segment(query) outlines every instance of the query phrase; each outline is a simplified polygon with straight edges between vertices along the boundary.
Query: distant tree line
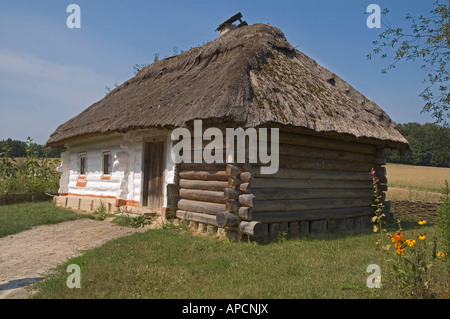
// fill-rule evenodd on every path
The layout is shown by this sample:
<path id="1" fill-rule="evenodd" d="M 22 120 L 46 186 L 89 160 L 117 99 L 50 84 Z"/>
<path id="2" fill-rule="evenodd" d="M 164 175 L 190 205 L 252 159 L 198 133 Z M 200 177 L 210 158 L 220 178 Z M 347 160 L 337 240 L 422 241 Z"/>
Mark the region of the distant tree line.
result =
<path id="1" fill-rule="evenodd" d="M 0 141 L 0 157 L 27 157 L 27 142 L 23 141 L 9 139 Z M 42 145 L 30 142 L 30 146 L 31 150 L 34 156 L 39 157 L 56 158 L 60 158 L 60 155 L 63 150 L 59 149 L 55 149 L 47 148 Z"/>
<path id="2" fill-rule="evenodd" d="M 449 149 L 450 143 L 450 128 L 446 126 L 442 126 L 432 123 L 421 124 L 417 123 L 408 123 L 404 124 L 397 124 L 398 131 L 407 139 L 411 147 L 412 151 L 400 156 L 399 152 L 395 150 L 386 150 L 386 158 L 387 162 L 415 165 L 445 167 L 450 167 L 450 153 Z M 0 157 L 27 157 L 27 142 L 9 139 L 0 141 Z M 51 149 L 35 143 L 31 143 L 31 149 L 34 155 L 38 157 L 59 158 L 62 151 L 61 149 Z"/>
<path id="3" fill-rule="evenodd" d="M 450 139 L 450 128 L 447 126 L 442 126 L 432 123 L 421 124 L 417 123 L 408 123 L 404 124 L 397 124 L 397 129 L 408 141 L 413 151 L 406 153 L 402 158 L 398 151 L 388 150 L 386 152 L 386 158 L 387 162 L 426 166 L 450 167 L 450 155 L 449 151 Z"/>

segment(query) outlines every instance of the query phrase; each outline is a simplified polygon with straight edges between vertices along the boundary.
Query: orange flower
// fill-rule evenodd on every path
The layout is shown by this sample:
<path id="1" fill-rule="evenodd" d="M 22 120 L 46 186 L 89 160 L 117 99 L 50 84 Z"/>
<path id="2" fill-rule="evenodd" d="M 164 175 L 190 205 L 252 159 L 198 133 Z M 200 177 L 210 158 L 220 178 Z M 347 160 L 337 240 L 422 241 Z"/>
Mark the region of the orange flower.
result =
<path id="1" fill-rule="evenodd" d="M 406 249 L 404 248 L 399 248 L 396 250 L 397 254 L 399 254 L 404 255 L 404 254 L 406 251 Z"/>
<path id="2" fill-rule="evenodd" d="M 407 245 L 410 245 L 408 246 L 413 247 L 415 245 L 416 241 L 417 240 L 412 239 L 411 240 L 407 240 L 405 241 Z"/>
<path id="3" fill-rule="evenodd" d="M 437 255 L 439 257 L 444 258 L 445 256 L 446 255 L 442 252 L 438 252 Z"/>
<path id="4" fill-rule="evenodd" d="M 394 234 L 391 239 L 393 243 L 394 242 L 403 242 L 404 240 L 404 234 L 399 232 L 398 232 Z"/>
<path id="5" fill-rule="evenodd" d="M 426 236 L 424 235 L 420 235 L 419 238 L 421 240 L 425 240 L 426 238 Z"/>

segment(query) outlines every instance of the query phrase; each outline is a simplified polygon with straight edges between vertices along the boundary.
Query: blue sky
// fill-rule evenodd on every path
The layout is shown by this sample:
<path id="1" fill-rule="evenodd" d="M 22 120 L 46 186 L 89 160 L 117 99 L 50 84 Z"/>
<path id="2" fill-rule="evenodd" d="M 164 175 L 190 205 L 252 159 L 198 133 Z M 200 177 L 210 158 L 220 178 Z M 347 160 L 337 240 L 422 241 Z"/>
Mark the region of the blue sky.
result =
<path id="1" fill-rule="evenodd" d="M 173 55 L 174 49 L 186 50 L 218 38 L 217 26 L 237 12 L 241 12 L 248 24 L 267 23 L 281 29 L 290 43 L 325 67 L 338 75 L 359 91 L 382 107 L 396 123 L 417 122 L 422 123 L 434 121 L 428 114 L 421 114 L 423 102 L 418 96 L 424 87 L 422 83 L 425 73 L 418 62 L 402 63 L 386 75 L 381 74 L 381 69 L 387 66 L 389 62 L 376 56 L 367 61 L 366 56 L 373 48 L 372 42 L 383 29 L 369 29 L 365 23 L 368 15 L 364 13 L 369 4 L 377 4 L 382 8 L 389 8 L 390 13 L 382 20 L 395 26 L 405 25 L 404 17 L 408 13 L 414 15 L 427 14 L 431 9 L 434 0 L 392 0 L 388 1 L 368 0 L 312 0 L 306 1 L 228 0 L 224 1 L 208 0 L 147 1 L 139 0 L 33 0 L 3 0 L 0 4 L 0 140 L 9 138 L 24 140 L 30 135 L 37 143 L 44 144 L 57 126 L 79 113 L 84 109 L 105 96 L 107 86 L 113 88 L 115 83 L 120 84 L 133 76 L 133 65 L 151 63 L 156 52 L 162 58 Z M 73 3 L 81 7 L 81 29 L 69 29 L 66 24 L 68 5 Z"/>

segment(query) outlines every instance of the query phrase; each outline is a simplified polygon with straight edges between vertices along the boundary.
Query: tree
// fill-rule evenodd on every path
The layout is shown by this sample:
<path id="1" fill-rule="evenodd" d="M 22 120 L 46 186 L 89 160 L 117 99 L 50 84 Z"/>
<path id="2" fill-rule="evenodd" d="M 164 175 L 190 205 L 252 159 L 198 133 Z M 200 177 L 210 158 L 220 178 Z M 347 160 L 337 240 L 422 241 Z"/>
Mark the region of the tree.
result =
<path id="1" fill-rule="evenodd" d="M 415 18 L 408 13 L 405 18 L 410 25 L 408 30 L 399 27 L 395 28 L 382 21 L 383 25 L 387 28 L 378 36 L 378 40 L 373 41 L 374 47 L 373 52 L 376 54 L 381 54 L 381 58 L 393 58 L 393 62 L 386 68 L 382 70 L 382 74 L 394 68 L 399 61 L 420 60 L 423 67 L 428 73 L 424 81 L 426 87 L 419 95 L 425 102 L 422 112 L 431 112 L 431 116 L 438 122 L 448 127 L 450 94 L 449 88 L 450 72 L 447 63 L 449 59 L 450 39 L 450 26 L 449 22 L 450 2 L 447 0 L 438 0 L 433 4 L 433 8 L 427 16 L 421 15 Z M 384 9 L 381 16 L 386 16 L 390 10 Z M 368 53 L 367 58 L 371 59 L 372 55 Z"/>
<path id="2" fill-rule="evenodd" d="M 398 131 L 407 139 L 411 146 L 412 152 L 406 153 L 401 159 L 397 151 L 387 150 L 386 153 L 386 158 L 387 162 L 427 166 L 450 167 L 450 128 L 438 125 L 434 123 L 427 123 L 423 124 L 415 123 L 408 123 L 404 124 L 397 124 Z"/>
<path id="3" fill-rule="evenodd" d="M 39 157 L 58 158 L 63 150 L 59 149 L 50 149 L 38 144 L 32 142 L 32 140 L 28 141 L 28 142 L 16 140 L 12 140 L 11 138 L 7 138 L 9 139 L 0 141 L 0 157 L 27 157 L 27 149 L 32 152 L 35 156 Z"/>

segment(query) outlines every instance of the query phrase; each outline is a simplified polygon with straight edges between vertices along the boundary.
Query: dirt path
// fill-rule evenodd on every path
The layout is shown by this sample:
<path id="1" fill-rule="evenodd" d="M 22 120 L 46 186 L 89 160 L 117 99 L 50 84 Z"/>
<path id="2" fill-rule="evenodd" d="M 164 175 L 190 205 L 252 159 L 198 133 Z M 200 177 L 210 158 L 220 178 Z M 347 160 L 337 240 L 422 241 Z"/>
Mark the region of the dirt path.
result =
<path id="1" fill-rule="evenodd" d="M 122 227 L 112 223 L 108 220 L 102 221 L 96 221 L 89 219 L 79 219 L 79 220 L 64 222 L 59 224 L 38 226 L 14 235 L 0 238 L 0 299 L 8 299 L 27 298 L 27 293 L 23 287 L 43 279 L 43 274 L 52 268 L 63 263 L 69 258 L 79 255 L 84 251 L 98 246 L 110 240 L 137 232 L 141 232 L 147 230 L 142 228 L 137 229 L 126 227 Z"/>

